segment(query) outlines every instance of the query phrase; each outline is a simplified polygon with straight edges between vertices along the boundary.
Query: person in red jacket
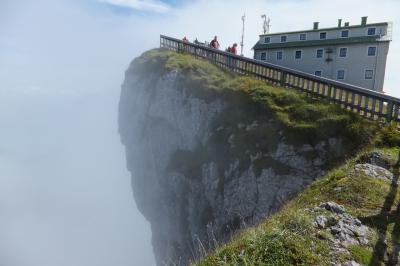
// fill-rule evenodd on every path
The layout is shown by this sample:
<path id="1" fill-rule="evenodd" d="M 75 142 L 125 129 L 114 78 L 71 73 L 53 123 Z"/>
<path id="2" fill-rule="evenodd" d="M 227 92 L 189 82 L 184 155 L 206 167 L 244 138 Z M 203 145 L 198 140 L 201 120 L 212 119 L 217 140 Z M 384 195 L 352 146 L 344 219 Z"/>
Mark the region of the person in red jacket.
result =
<path id="1" fill-rule="evenodd" d="M 237 43 L 234 43 L 233 46 L 232 46 L 230 51 L 231 53 L 236 55 L 237 53 Z"/>

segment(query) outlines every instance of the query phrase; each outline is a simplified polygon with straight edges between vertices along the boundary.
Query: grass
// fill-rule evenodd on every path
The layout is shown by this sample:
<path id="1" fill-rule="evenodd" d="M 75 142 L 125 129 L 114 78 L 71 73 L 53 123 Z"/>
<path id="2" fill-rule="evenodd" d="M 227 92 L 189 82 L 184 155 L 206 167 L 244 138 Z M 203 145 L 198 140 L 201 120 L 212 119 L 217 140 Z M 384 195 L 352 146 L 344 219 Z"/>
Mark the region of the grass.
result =
<path id="1" fill-rule="evenodd" d="M 356 245 L 352 246 L 350 246 L 349 250 L 353 258 L 359 263 L 363 265 L 367 265 L 372 261 L 373 255 L 373 251 L 369 248 Z"/>
<path id="2" fill-rule="evenodd" d="M 223 265 L 329 265 L 327 260 L 321 254 L 328 252 L 328 246 L 316 236 L 312 234 L 313 228 L 312 222 L 306 214 L 300 211 L 292 212 L 291 210 L 287 210 L 274 217 L 266 223 L 257 228 L 253 228 L 247 231 L 227 245 L 217 250 L 216 254 L 207 257 L 196 265 L 200 266 Z"/>

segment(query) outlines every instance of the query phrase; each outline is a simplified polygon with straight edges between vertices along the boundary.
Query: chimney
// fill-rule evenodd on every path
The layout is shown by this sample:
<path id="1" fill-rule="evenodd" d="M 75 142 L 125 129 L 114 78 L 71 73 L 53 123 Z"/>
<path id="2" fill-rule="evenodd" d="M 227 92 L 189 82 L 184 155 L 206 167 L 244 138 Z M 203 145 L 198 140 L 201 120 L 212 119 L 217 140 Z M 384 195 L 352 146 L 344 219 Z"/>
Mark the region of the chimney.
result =
<path id="1" fill-rule="evenodd" d="M 361 24 L 362 26 L 366 26 L 367 25 L 367 21 L 368 17 L 367 16 L 363 16 L 365 17 L 362 17 Z"/>
<path id="2" fill-rule="evenodd" d="M 345 22 L 344 26 L 347 27 L 351 24 L 349 22 Z"/>
<path id="3" fill-rule="evenodd" d="M 316 30 L 317 30 L 319 26 L 319 22 L 314 22 L 314 26 L 313 29 Z"/>
<path id="4" fill-rule="evenodd" d="M 338 27 L 340 28 L 342 25 L 342 19 L 338 19 Z"/>

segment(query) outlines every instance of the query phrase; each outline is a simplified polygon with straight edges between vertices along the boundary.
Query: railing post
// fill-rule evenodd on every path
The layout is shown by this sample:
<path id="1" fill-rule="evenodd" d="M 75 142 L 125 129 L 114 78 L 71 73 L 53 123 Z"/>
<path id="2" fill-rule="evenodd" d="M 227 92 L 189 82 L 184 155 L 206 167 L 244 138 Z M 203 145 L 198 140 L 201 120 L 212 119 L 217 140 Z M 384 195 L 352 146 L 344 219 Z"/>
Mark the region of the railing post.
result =
<path id="1" fill-rule="evenodd" d="M 393 116 L 394 121 L 399 121 L 399 114 L 400 110 L 398 109 L 400 109 L 400 105 L 399 104 L 395 104 L 394 107 L 395 111 L 394 109 L 394 118 Z"/>
<path id="2" fill-rule="evenodd" d="M 286 81 L 287 73 L 283 71 L 281 71 L 280 84 L 283 88 L 284 87 L 286 83 Z"/>
<path id="3" fill-rule="evenodd" d="M 388 103 L 387 116 L 387 120 L 390 121 L 393 119 L 393 108 L 394 104 L 393 101 L 391 101 Z"/>

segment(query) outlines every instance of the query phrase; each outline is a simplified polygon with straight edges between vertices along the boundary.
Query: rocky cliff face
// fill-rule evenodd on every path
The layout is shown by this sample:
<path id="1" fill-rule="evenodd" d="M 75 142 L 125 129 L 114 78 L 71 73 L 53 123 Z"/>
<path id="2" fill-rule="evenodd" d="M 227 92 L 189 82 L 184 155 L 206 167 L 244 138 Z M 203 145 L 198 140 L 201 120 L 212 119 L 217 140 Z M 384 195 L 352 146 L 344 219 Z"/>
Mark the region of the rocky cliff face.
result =
<path id="1" fill-rule="evenodd" d="M 184 265 L 200 256 L 207 250 L 228 239 L 234 231 L 245 225 L 256 223 L 261 219 L 275 212 L 288 200 L 318 177 L 323 175 L 325 170 L 344 155 L 344 140 L 340 136 L 296 141 L 296 132 L 288 132 L 272 112 L 255 103 L 247 94 L 239 90 L 218 90 L 202 87 L 201 83 L 190 85 L 185 74 L 179 70 L 158 70 L 163 62 L 154 64 L 156 68 L 147 68 L 134 61 L 128 70 L 122 88 L 119 110 L 119 128 L 122 141 L 126 148 L 127 166 L 132 175 L 132 186 L 138 207 L 151 224 L 153 236 L 152 242 L 158 265 L 171 264 Z"/>

